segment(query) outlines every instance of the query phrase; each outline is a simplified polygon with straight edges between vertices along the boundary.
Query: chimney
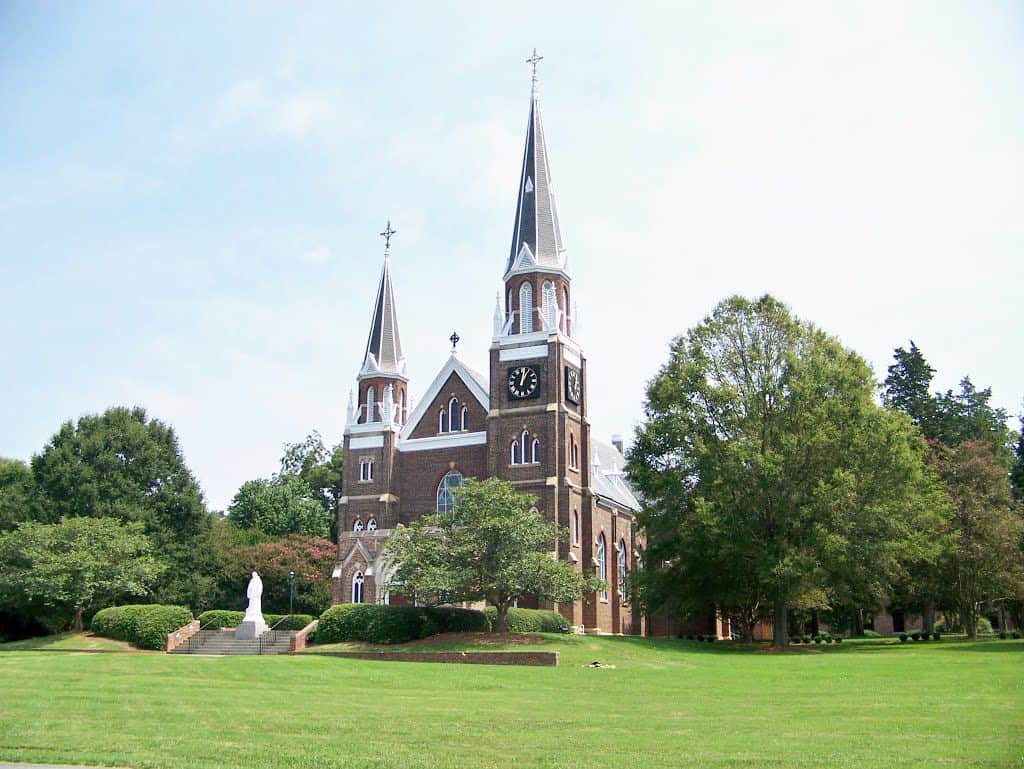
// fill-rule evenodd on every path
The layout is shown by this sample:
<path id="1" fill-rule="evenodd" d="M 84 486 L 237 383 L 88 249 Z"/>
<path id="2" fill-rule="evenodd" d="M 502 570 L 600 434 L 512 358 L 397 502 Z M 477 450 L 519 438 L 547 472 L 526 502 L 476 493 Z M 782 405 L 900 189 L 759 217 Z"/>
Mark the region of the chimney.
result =
<path id="1" fill-rule="evenodd" d="M 624 455 L 624 450 L 623 437 L 619 434 L 613 434 L 611 438 L 612 445 L 614 446 L 619 453 Z"/>

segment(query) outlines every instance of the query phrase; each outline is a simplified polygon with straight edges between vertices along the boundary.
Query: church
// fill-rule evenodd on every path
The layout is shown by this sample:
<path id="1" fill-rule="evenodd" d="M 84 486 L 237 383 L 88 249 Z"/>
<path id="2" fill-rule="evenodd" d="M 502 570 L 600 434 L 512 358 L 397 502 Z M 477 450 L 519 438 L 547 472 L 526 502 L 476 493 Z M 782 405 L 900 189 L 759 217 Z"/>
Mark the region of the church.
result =
<path id="1" fill-rule="evenodd" d="M 557 556 L 601 578 L 606 588 L 570 605 L 520 601 L 521 606 L 557 609 L 574 629 L 586 632 L 643 634 L 645 621 L 629 602 L 628 575 L 641 564 L 643 542 L 633 519 L 640 505 L 626 478 L 621 438 L 605 443 L 594 437 L 588 414 L 587 359 L 574 333 L 575 309 L 570 264 L 562 242 L 539 103 L 535 51 L 528 121 L 516 202 L 513 235 L 503 274 L 504 292 L 496 301 L 487 375 L 469 368 L 457 355 L 455 334 L 451 353 L 414 406 L 410 396 L 390 255 L 391 225 L 386 228 L 384 257 L 355 394 L 350 394 L 343 443 L 345 459 L 342 496 L 338 507 L 338 559 L 332 574 L 332 602 L 402 603 L 405 599 L 388 591 L 396 566 L 388 560 L 387 541 L 394 527 L 452 507 L 454 490 L 467 478 L 498 477 L 536 498 L 537 509 L 569 534 L 558 546 Z"/>

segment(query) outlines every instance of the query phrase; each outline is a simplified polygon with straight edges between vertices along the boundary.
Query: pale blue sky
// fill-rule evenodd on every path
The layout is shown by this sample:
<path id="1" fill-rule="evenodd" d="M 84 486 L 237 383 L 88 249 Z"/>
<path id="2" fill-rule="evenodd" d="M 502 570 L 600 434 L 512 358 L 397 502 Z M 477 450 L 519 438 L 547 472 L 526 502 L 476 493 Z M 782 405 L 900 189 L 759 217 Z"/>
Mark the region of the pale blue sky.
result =
<path id="1" fill-rule="evenodd" d="M 577 282 L 594 434 L 629 433 L 642 413 L 643 386 L 664 361 L 670 338 L 696 323 L 726 294 L 772 292 L 866 357 L 882 376 L 894 347 L 914 338 L 938 372 L 937 387 L 952 387 L 964 372 L 995 390 L 995 401 L 1018 414 L 1023 391 L 1021 288 L 1024 276 L 1024 11 L 1019 3 L 671 3 L 361 4 L 16 3 L 0 2 L 0 286 L 2 293 L 0 455 L 29 458 L 65 419 L 116 404 L 141 404 L 174 426 L 212 507 L 224 507 L 241 481 L 273 472 L 283 444 L 317 428 L 332 443 L 340 439 L 348 390 L 361 360 L 383 245 L 377 235 L 389 216 L 398 230 L 393 247 L 396 294 L 413 395 L 423 392 L 447 356 L 447 336 L 457 328 L 465 360 L 485 371 L 494 299 L 509 245 L 529 93 L 528 54 L 539 48 L 543 112 L 563 234 Z"/>

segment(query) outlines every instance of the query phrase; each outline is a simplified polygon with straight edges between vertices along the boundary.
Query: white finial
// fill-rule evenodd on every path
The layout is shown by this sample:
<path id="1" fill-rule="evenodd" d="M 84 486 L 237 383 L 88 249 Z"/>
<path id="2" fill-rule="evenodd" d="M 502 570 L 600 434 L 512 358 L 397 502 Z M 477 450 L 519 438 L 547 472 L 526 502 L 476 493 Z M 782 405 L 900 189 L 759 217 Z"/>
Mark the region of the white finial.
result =
<path id="1" fill-rule="evenodd" d="M 536 47 L 535 49 L 534 47 L 532 56 L 525 61 L 532 65 L 531 94 L 535 96 L 538 90 L 537 65 L 544 57 L 538 55 Z"/>
<path id="2" fill-rule="evenodd" d="M 504 314 L 501 303 L 501 296 L 500 292 L 496 292 L 496 299 L 493 320 L 493 333 L 494 337 L 502 336 L 505 323 Z"/>
<path id="3" fill-rule="evenodd" d="M 349 393 L 348 402 L 346 412 L 346 424 L 353 424 L 354 403 L 352 390 L 350 388 Z"/>

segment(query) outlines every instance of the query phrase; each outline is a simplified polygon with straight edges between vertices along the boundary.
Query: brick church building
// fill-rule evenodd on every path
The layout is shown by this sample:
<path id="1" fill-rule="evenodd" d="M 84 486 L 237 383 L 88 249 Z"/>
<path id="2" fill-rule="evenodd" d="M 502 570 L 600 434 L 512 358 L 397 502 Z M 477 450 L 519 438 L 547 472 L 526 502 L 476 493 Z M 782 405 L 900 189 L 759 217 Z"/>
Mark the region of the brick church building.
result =
<path id="1" fill-rule="evenodd" d="M 388 560 L 387 540 L 394 527 L 452 507 L 452 491 L 467 478 L 499 477 L 537 498 L 537 508 L 570 534 L 558 548 L 558 557 L 602 578 L 607 588 L 573 604 L 555 605 L 571 626 L 591 632 L 642 633 L 644 622 L 628 601 L 627 578 L 640 562 L 643 546 L 633 518 L 640 505 L 625 478 L 621 440 L 606 444 L 593 437 L 588 415 L 587 359 L 576 338 L 572 277 L 559 226 L 538 97 L 534 56 L 534 74 L 511 246 L 503 268 L 504 293 L 496 302 L 487 376 L 472 370 L 454 349 L 414 406 L 402 348 L 390 253 L 390 223 L 387 230 L 384 259 L 355 397 L 350 395 L 343 441 L 345 457 L 343 491 L 338 510 L 339 554 L 332 576 L 333 602 L 400 602 L 387 588 L 396 566 Z"/>

